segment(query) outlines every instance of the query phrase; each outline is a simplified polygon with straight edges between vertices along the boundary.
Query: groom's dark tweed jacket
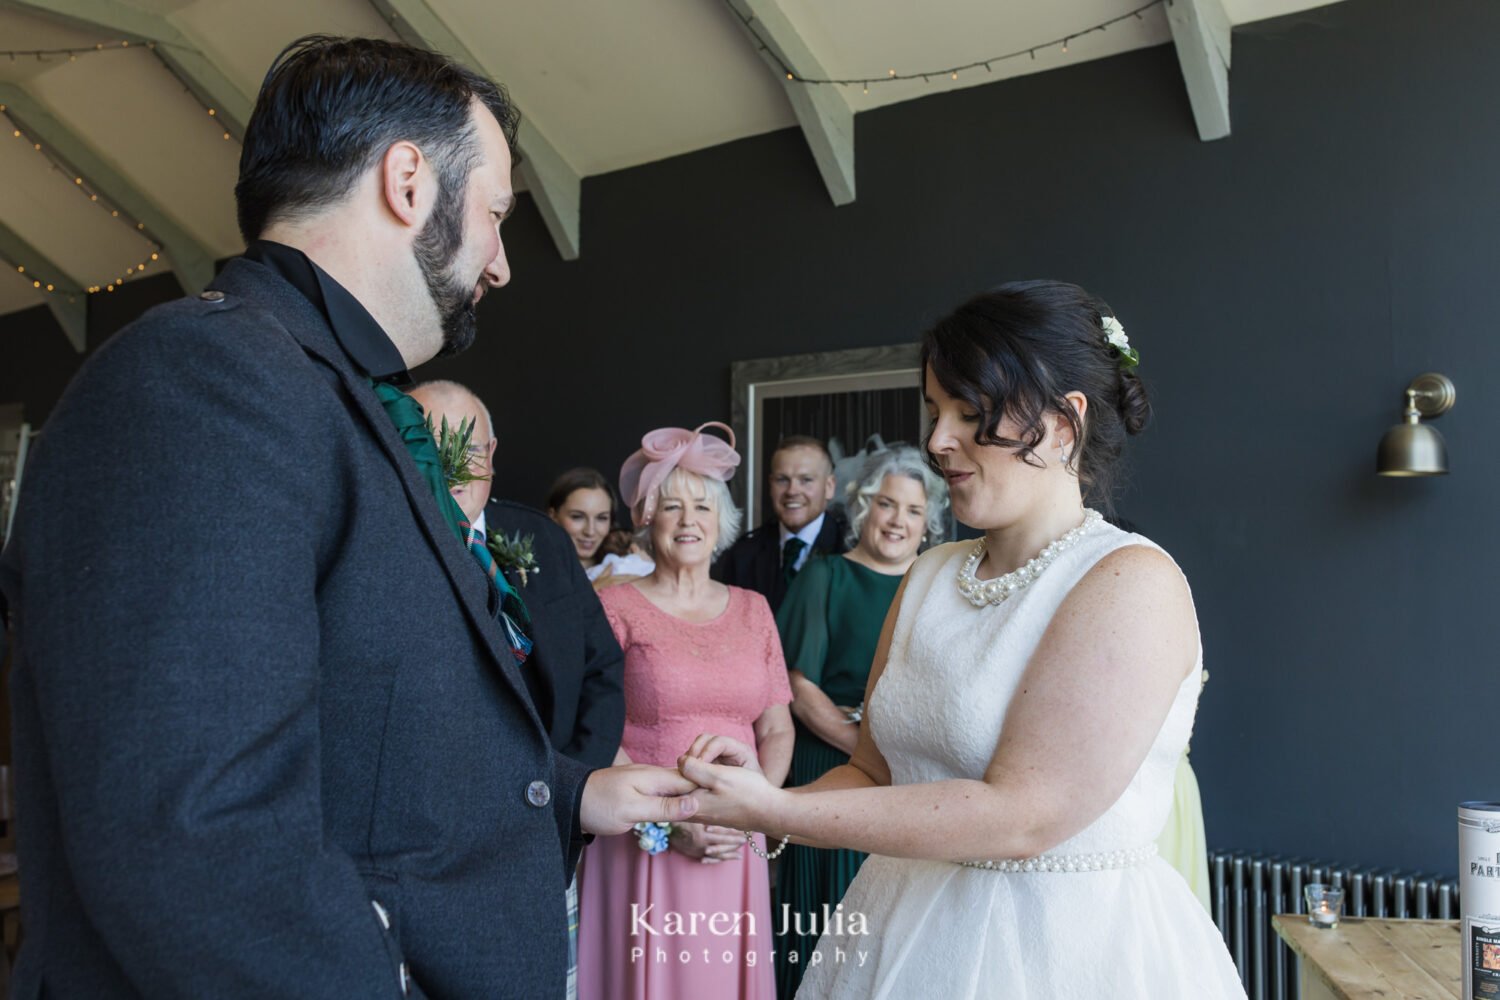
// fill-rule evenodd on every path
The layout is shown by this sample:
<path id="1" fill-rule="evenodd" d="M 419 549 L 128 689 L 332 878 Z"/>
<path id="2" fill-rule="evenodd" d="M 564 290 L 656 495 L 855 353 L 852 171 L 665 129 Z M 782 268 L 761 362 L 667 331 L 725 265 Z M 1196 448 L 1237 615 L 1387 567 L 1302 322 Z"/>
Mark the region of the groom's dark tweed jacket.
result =
<path id="1" fill-rule="evenodd" d="M 368 385 L 316 306 L 265 264 L 237 258 L 212 286 L 224 293 L 163 305 L 122 331 L 85 365 L 53 413 L 28 468 L 12 540 L 0 569 L 18 629 L 12 685 L 25 940 L 12 985 L 15 998 L 398 998 L 408 971 L 411 995 L 451 998 L 562 996 L 566 958 L 564 890 L 578 851 L 577 809 L 588 768 L 553 753 L 490 607 L 491 587 L 450 530 Z"/>

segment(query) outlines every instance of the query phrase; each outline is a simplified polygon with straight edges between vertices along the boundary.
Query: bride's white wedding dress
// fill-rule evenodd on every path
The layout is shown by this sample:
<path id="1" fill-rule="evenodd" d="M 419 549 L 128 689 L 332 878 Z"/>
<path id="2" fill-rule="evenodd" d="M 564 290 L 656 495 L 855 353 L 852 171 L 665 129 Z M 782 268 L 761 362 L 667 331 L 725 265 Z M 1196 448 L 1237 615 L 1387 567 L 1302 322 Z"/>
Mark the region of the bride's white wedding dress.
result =
<path id="1" fill-rule="evenodd" d="M 986 869 L 950 863 L 870 856 L 843 899 L 842 921 L 833 920 L 808 964 L 798 998 L 1060 1000 L 1111 997 L 1151 1000 L 1244 998 L 1244 992 L 1220 934 L 1181 876 L 1155 854 L 1154 843 L 1171 809 L 1175 771 L 1190 736 L 1200 687 L 1201 649 L 1198 667 L 1186 677 L 1144 762 L 1118 800 L 1089 827 L 1040 858 Z M 999 605 L 976 608 L 958 591 L 957 575 L 974 542 L 945 544 L 923 555 L 911 570 L 885 669 L 871 697 L 868 714 L 873 737 L 890 768 L 894 785 L 983 776 L 997 744 L 1008 704 L 1039 640 L 1068 591 L 1103 557 L 1121 546 L 1155 544 L 1098 522 L 1027 587 Z M 853 917 L 863 913 L 865 934 Z"/>

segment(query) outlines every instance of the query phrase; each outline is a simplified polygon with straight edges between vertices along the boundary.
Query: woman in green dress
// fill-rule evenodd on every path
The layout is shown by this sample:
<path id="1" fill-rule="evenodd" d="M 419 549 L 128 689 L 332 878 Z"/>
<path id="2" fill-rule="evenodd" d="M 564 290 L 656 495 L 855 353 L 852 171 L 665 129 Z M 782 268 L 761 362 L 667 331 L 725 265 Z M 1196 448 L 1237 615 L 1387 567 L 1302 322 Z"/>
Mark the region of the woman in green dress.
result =
<path id="1" fill-rule="evenodd" d="M 847 762 L 857 737 L 866 683 L 883 621 L 904 575 L 924 543 L 941 541 L 947 523 L 948 489 L 915 448 L 899 447 L 873 453 L 847 488 L 851 552 L 811 559 L 793 580 L 776 617 L 792 685 L 796 739 L 787 787 L 811 783 L 829 770 Z M 848 850 L 827 850 L 793 845 L 786 848 L 778 880 L 778 904 L 774 912 L 779 995 L 790 999 L 800 982 L 804 963 L 812 955 L 825 922 L 824 907 L 833 912 L 866 855 Z"/>

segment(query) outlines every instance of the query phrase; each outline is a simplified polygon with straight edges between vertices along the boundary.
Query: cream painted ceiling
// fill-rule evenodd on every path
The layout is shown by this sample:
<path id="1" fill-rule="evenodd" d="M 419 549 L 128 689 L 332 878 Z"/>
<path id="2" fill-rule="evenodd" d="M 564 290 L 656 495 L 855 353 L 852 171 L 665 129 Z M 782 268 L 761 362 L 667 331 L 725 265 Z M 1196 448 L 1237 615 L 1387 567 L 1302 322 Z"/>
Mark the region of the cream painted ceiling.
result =
<path id="1" fill-rule="evenodd" d="M 0 52 L 114 46 L 80 55 L 0 57 L 0 84 L 21 92 L 104 164 L 114 184 L 128 187 L 205 252 L 223 258 L 241 250 L 232 197 L 239 145 L 155 52 L 139 44 L 119 49 L 122 33 L 107 26 L 161 19 L 203 55 L 248 101 L 272 58 L 289 41 L 311 32 L 397 37 L 375 0 L 66 0 L 0 0 Z M 782 77 L 763 59 L 728 0 L 425 0 L 428 8 L 511 93 L 527 118 L 576 176 L 597 175 L 798 124 Z M 836 88 L 855 112 L 1169 42 L 1171 37 L 1163 6 L 1069 41 L 1067 53 L 1051 42 L 1139 8 L 1146 0 L 754 0 L 754 7 L 776 9 L 825 75 L 837 79 L 874 77 L 960 65 L 1039 45 L 1035 54 L 950 76 Z M 101 185 L 34 149 L 34 136 L 0 115 L 0 225 L 83 289 L 165 271 L 173 262 L 107 197 L 89 199 Z M 0 271 L 0 316 L 48 301 L 36 268 L 9 259 Z M 1221 0 L 1231 24 L 1241 24 L 1321 5 L 1331 0 Z"/>

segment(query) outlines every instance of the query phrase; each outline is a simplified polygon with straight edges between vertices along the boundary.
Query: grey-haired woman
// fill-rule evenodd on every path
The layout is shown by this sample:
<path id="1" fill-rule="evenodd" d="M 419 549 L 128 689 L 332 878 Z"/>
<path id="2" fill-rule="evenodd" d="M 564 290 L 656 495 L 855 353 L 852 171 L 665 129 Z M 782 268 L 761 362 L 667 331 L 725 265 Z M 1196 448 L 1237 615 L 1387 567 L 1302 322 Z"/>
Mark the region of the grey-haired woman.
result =
<path id="1" fill-rule="evenodd" d="M 899 447 L 872 453 L 847 489 L 850 552 L 813 559 L 794 579 L 776 618 L 791 679 L 796 740 L 787 786 L 812 783 L 834 767 L 847 763 L 858 735 L 859 710 L 884 618 L 904 575 L 924 543 L 941 541 L 947 523 L 947 487 L 915 447 Z M 778 884 L 778 930 L 787 929 L 777 944 L 779 994 L 784 997 L 793 995 L 822 928 L 813 918 L 836 906 L 866 856 L 861 852 L 789 846 Z"/>

